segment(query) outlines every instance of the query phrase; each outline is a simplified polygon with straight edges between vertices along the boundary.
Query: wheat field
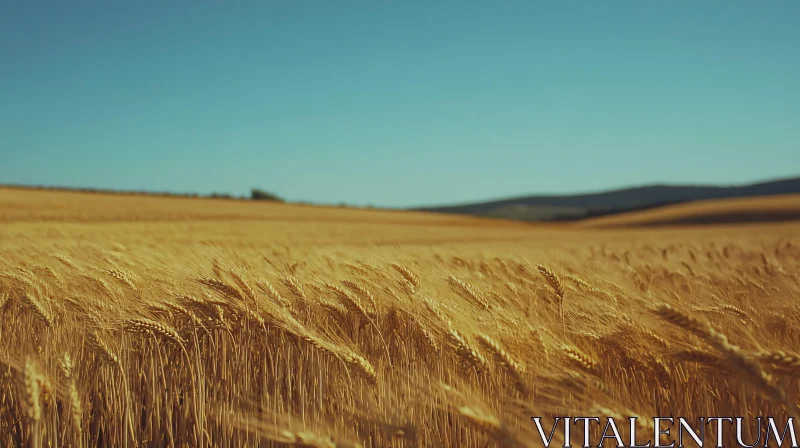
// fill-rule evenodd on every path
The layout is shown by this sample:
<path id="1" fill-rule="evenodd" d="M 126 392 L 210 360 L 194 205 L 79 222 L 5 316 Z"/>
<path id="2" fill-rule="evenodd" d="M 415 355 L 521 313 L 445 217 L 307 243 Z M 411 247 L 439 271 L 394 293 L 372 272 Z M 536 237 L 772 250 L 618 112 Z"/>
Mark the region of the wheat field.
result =
<path id="1" fill-rule="evenodd" d="M 531 417 L 576 416 L 798 416 L 799 393 L 800 295 L 800 225 L 794 223 L 613 230 L 514 223 L 422 214 L 192 199 L 135 197 L 0 189 L 0 446 L 103 447 L 167 446 L 172 447 L 281 446 L 315 447 L 542 446 Z M 575 428 L 573 444 L 580 445 L 580 428 Z"/>

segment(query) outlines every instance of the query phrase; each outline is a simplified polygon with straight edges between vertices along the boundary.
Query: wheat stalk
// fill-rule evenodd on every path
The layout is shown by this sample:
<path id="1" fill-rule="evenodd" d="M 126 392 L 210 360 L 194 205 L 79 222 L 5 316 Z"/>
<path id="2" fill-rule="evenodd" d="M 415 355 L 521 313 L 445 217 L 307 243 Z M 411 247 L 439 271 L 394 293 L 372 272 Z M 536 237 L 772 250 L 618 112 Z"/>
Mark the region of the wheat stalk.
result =
<path id="1" fill-rule="evenodd" d="M 256 302 L 256 298 L 254 290 L 251 288 L 243 276 L 239 273 L 232 270 L 228 272 L 239 288 L 244 294 L 248 298 L 253 302 Z"/>
<path id="2" fill-rule="evenodd" d="M 74 381 L 70 382 L 69 393 L 69 402 L 73 428 L 75 432 L 75 436 L 76 440 L 80 441 L 82 432 L 82 407 L 79 395 Z"/>
<path id="3" fill-rule="evenodd" d="M 34 440 L 38 439 L 38 424 L 42 417 L 40 389 L 40 384 L 36 367 L 30 357 L 27 356 L 24 367 L 24 380 L 27 417 L 33 422 L 34 432 Z"/>
<path id="4" fill-rule="evenodd" d="M 136 318 L 126 321 L 124 326 L 125 330 L 131 333 L 136 333 L 151 334 L 160 337 L 163 341 L 170 342 L 183 346 L 186 342 L 178 333 L 176 330 L 163 323 L 144 318 Z"/>
<path id="5" fill-rule="evenodd" d="M 349 280 L 342 280 L 342 284 L 349 289 L 363 298 L 369 301 L 374 311 L 377 312 L 377 305 L 374 297 L 370 291 L 363 285 Z"/>
<path id="6" fill-rule="evenodd" d="M 451 344 L 455 349 L 456 354 L 464 367 L 471 365 L 479 374 L 488 370 L 489 365 L 484 356 L 480 353 L 476 347 L 472 346 L 466 338 L 457 330 L 450 326 L 447 333 L 448 339 Z"/>
<path id="7" fill-rule="evenodd" d="M 545 279 L 548 284 L 553 290 L 558 300 L 558 304 L 563 326 L 564 320 L 564 314 L 563 303 L 565 291 L 562 283 L 560 279 L 552 272 L 542 265 L 537 265 L 537 268 L 540 273 Z"/>
<path id="8" fill-rule="evenodd" d="M 455 292 L 462 297 L 479 305 L 484 309 L 489 309 L 489 304 L 476 288 L 468 283 L 459 279 L 451 275 L 448 278 L 448 282 Z"/>
<path id="9" fill-rule="evenodd" d="M 287 276 L 282 279 L 282 282 L 290 292 L 293 296 L 294 295 L 297 299 L 305 301 L 306 297 L 302 287 L 297 281 L 297 280 L 292 277 Z"/>
<path id="10" fill-rule="evenodd" d="M 123 284 L 130 288 L 130 290 L 137 291 L 135 284 L 131 281 L 129 275 L 121 270 L 115 269 L 110 269 L 105 271 L 107 273 Z"/>
<path id="11" fill-rule="evenodd" d="M 32 295 L 27 293 L 22 295 L 23 301 L 22 301 L 33 313 L 38 319 L 41 322 L 47 327 L 53 327 L 53 318 L 51 314 L 44 306 L 39 299 Z"/>
<path id="12" fill-rule="evenodd" d="M 598 368 L 598 364 L 596 361 L 573 346 L 567 345 L 563 345 L 562 350 L 568 359 L 574 364 L 583 370 L 590 373 L 596 373 Z"/>
<path id="13" fill-rule="evenodd" d="M 403 266 L 396 263 L 391 263 L 391 265 L 411 287 L 411 292 L 414 293 L 420 286 L 420 282 L 418 276 L 411 271 L 407 268 Z"/>
<path id="14" fill-rule="evenodd" d="M 201 277 L 196 280 L 202 284 L 212 289 L 221 293 L 225 296 L 239 300 L 244 302 L 245 298 L 244 295 L 237 289 L 223 280 L 219 280 L 214 278 Z"/>
<path id="15" fill-rule="evenodd" d="M 325 286 L 332 292 L 333 292 L 340 301 L 350 312 L 355 314 L 366 320 L 370 319 L 366 310 L 357 299 L 344 290 L 328 282 Z"/>
<path id="16" fill-rule="evenodd" d="M 777 351 L 759 351 L 752 353 L 752 356 L 764 364 L 777 373 L 790 374 L 788 375 L 800 376 L 800 356 L 779 350 Z"/>
<path id="17" fill-rule="evenodd" d="M 773 383 L 771 376 L 764 371 L 761 365 L 751 359 L 738 347 L 729 343 L 727 337 L 691 316 L 681 312 L 666 304 L 658 304 L 653 309 L 656 315 L 667 321 L 688 331 L 700 337 L 713 347 L 722 353 L 727 364 L 738 373 L 742 374 L 751 384 L 761 391 L 763 395 L 772 400 L 786 405 L 789 410 L 793 409 L 792 405 L 788 404 L 784 390 Z"/>
<path id="18" fill-rule="evenodd" d="M 527 387 L 523 375 L 525 372 L 525 367 L 513 358 L 509 353 L 505 351 L 499 343 L 487 335 L 479 335 L 477 339 L 482 348 L 492 354 L 496 363 L 500 365 L 505 371 L 514 381 L 515 387 L 523 394 L 527 392 Z"/>
<path id="19" fill-rule="evenodd" d="M 90 347 L 104 362 L 113 366 L 121 367 L 119 357 L 113 352 L 102 338 L 96 333 L 93 332 L 89 334 L 87 339 Z"/>

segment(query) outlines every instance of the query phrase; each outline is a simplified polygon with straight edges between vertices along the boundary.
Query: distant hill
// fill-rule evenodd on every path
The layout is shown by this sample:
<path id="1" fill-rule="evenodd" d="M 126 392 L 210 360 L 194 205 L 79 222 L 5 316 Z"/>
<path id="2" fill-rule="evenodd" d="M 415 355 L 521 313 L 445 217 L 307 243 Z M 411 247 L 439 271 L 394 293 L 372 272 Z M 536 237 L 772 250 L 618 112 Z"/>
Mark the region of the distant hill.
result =
<path id="1" fill-rule="evenodd" d="M 606 227 L 643 227 L 710 224 L 733 224 L 779 222 L 800 220 L 800 194 L 787 194 L 785 195 L 755 196 L 695 201 L 645 210 L 581 220 L 575 224 L 579 227 L 601 228 Z"/>
<path id="2" fill-rule="evenodd" d="M 553 221 L 574 220 L 646 209 L 701 200 L 736 198 L 800 193 L 800 177 L 775 180 L 746 185 L 728 186 L 654 185 L 622 189 L 603 192 L 572 195 L 527 196 L 493 201 L 459 205 L 415 208 L 411 210 L 501 218 L 528 221 Z"/>

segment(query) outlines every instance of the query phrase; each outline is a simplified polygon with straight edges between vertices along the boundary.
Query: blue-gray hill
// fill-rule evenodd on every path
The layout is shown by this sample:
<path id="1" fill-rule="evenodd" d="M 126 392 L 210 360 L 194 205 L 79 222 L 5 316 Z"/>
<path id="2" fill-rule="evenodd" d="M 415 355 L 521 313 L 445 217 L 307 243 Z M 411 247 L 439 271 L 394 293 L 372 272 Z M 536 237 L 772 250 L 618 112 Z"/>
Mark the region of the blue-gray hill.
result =
<path id="1" fill-rule="evenodd" d="M 483 202 L 457 205 L 414 208 L 411 210 L 502 218 L 531 221 L 545 221 L 574 220 L 590 217 L 652 208 L 665 205 L 702 200 L 800 193 L 800 177 L 795 177 L 743 185 L 729 186 L 669 185 L 654 185 L 620 189 L 602 192 L 571 195 L 557 195 L 527 196 Z"/>

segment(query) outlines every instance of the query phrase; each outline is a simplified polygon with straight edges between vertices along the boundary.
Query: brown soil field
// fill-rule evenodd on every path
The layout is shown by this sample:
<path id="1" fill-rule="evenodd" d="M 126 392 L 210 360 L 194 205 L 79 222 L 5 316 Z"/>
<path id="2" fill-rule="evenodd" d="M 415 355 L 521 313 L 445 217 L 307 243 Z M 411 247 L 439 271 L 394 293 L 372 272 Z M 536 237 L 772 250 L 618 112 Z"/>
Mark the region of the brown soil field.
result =
<path id="1" fill-rule="evenodd" d="M 780 421 L 800 413 L 800 320 L 800 223 L 751 223 L 743 225 L 598 229 L 571 225 L 537 225 L 439 215 L 201 199 L 168 198 L 0 189 L 0 446 L 226 447 L 230 446 L 509 447 L 543 446 L 531 417 L 542 416 L 548 433 L 554 416 L 641 417 L 640 444 L 653 439 L 652 417 L 744 416 L 752 426 L 759 415 Z M 583 425 L 574 425 L 570 436 L 573 446 L 583 445 Z M 763 434 L 754 425 L 744 432 L 748 444 Z M 595 446 L 603 428 L 594 424 L 589 431 Z M 777 198 L 778 204 L 797 208 L 797 198 Z M 728 428 L 721 442 L 733 447 L 735 434 Z M 706 446 L 714 445 L 717 433 L 708 427 Z M 553 446 L 564 446 L 563 434 L 556 430 Z M 619 429 L 628 441 L 627 419 Z"/>
<path id="2" fill-rule="evenodd" d="M 582 221 L 577 226 L 584 227 L 621 227 L 644 226 L 667 226 L 709 224 L 781 222 L 796 220 L 800 220 L 800 194 L 783 195 L 699 201 L 662 207 L 654 209 L 595 218 Z"/>

